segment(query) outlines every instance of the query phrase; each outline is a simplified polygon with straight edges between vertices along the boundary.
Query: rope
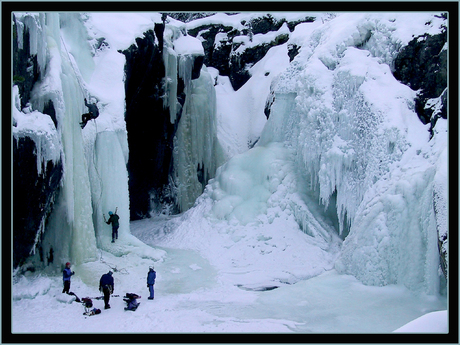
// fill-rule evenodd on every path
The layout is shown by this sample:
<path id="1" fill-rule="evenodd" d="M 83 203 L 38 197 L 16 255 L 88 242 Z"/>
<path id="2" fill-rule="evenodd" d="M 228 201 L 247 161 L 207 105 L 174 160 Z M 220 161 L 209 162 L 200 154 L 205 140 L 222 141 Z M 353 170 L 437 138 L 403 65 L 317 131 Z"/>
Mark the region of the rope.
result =
<path id="1" fill-rule="evenodd" d="M 83 88 L 82 83 L 76 71 L 71 58 L 70 59 L 70 54 L 68 50 L 64 40 L 62 36 L 60 36 L 61 40 L 66 51 L 69 59 L 70 64 L 73 70 L 79 85 L 82 91 L 83 95 L 87 96 L 86 95 L 87 91 Z M 89 93 L 88 94 L 89 96 Z"/>
<path id="2" fill-rule="evenodd" d="M 83 94 L 86 95 L 87 91 L 83 87 L 82 82 L 79 77 L 74 66 L 72 59 L 70 58 L 70 54 L 68 50 L 64 40 L 62 36 L 60 36 L 61 40 L 66 51 L 69 59 L 70 64 L 74 72 L 76 78 Z M 95 158 L 96 154 L 93 154 L 93 163 L 100 182 L 100 194 L 99 198 L 96 203 L 96 209 L 97 209 L 102 198 L 102 178 L 98 170 Z M 130 274 L 125 268 L 118 269 L 116 266 L 112 266 L 103 260 L 102 255 L 102 251 L 100 248 L 100 255 L 101 253 L 100 261 L 108 266 L 113 272 L 117 272 L 123 274 Z M 96 119 L 93 119 L 95 124 L 96 129 L 95 144 L 95 148 L 96 146 L 98 129 L 97 128 L 97 124 Z"/>
<path id="3" fill-rule="evenodd" d="M 101 202 L 103 191 L 102 193 L 103 187 L 102 178 L 97 167 L 96 156 L 96 150 L 94 150 L 93 157 L 93 164 L 95 168 L 99 181 L 100 185 L 100 194 L 98 199 L 95 205 L 97 211 L 97 207 L 99 206 L 100 200 Z M 96 148 L 97 146 L 97 136 L 98 132 L 96 118 L 92 119 L 94 120 L 96 130 L 94 147 Z"/>
<path id="4" fill-rule="evenodd" d="M 79 77 L 77 73 L 69 52 L 62 36 L 60 36 L 61 41 L 68 56 L 69 61 L 79 85 L 82 92 L 85 97 L 85 98 L 89 98 L 89 92 L 83 88 L 82 82 Z M 98 199 L 95 204 L 96 209 L 96 211 L 98 207 L 102 198 L 102 193 L 103 195 L 102 188 L 103 184 L 102 183 L 102 178 L 97 167 L 96 158 L 95 152 L 93 155 L 93 162 L 100 184 L 100 194 Z M 96 119 L 94 117 L 93 121 L 94 120 L 96 130 L 95 141 L 95 145 L 94 145 L 96 148 L 97 139 L 97 135 L 98 131 Z M 114 270 L 115 272 L 116 268 L 115 266 Z M 102 259 L 102 255 L 101 253 L 101 257 Z"/>
<path id="5" fill-rule="evenodd" d="M 113 266 L 105 261 L 103 259 L 102 254 L 102 250 L 100 249 L 99 248 L 100 252 L 100 262 L 108 266 L 113 272 L 117 272 L 123 274 L 129 274 L 128 270 L 125 268 L 118 269 L 117 266 Z"/>

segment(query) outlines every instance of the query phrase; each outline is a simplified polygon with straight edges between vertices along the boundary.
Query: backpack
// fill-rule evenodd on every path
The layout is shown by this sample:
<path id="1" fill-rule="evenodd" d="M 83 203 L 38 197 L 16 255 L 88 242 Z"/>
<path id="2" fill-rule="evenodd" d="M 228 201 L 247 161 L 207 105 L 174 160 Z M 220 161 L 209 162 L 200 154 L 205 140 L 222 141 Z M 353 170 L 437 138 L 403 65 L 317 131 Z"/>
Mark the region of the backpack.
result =
<path id="1" fill-rule="evenodd" d="M 135 299 L 140 298 L 142 297 L 134 293 L 126 293 L 125 296 L 125 298 L 130 299 Z"/>
<path id="2" fill-rule="evenodd" d="M 87 297 L 83 298 L 82 299 L 82 303 L 84 304 L 85 308 L 91 308 L 93 305 L 91 298 Z"/>
<path id="3" fill-rule="evenodd" d="M 96 315 L 101 313 L 101 310 L 96 308 L 91 309 L 93 310 L 87 310 L 87 311 L 83 313 L 83 315 L 88 316 Z"/>

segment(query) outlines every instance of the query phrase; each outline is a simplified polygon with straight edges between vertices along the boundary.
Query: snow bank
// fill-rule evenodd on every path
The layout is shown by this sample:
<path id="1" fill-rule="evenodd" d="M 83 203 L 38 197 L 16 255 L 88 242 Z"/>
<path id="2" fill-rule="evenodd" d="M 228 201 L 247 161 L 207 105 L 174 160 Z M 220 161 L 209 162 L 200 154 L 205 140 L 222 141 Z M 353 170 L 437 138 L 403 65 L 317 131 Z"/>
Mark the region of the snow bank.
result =
<path id="1" fill-rule="evenodd" d="M 144 32 L 154 28 L 154 23 L 161 23 L 161 13 L 155 13 L 129 12 L 124 13 L 114 12 L 90 12 L 86 21 L 87 25 L 90 29 L 92 34 L 98 38 L 103 37 L 110 47 L 115 51 L 127 49 L 131 44 L 135 44 L 135 39 L 138 37 L 142 37 Z"/>
<path id="2" fill-rule="evenodd" d="M 322 217 L 314 213 L 308 205 L 309 201 L 302 198 L 298 193 L 301 184 L 297 181 L 291 152 L 279 144 L 274 143 L 265 147 L 258 146 L 242 154 L 235 156 L 218 169 L 216 176 L 207 186 L 205 192 L 197 201 L 194 207 L 172 222 L 173 228 L 155 238 L 159 246 L 198 250 L 214 266 L 221 271 L 225 282 L 251 289 L 263 289 L 284 284 L 289 284 L 318 275 L 333 267 L 333 262 L 337 254 L 339 240 L 330 224 Z"/>
<path id="3" fill-rule="evenodd" d="M 396 333 L 449 333 L 448 324 L 448 314 L 447 310 L 443 311 L 439 311 L 426 314 L 416 319 L 401 327 L 394 331 Z"/>

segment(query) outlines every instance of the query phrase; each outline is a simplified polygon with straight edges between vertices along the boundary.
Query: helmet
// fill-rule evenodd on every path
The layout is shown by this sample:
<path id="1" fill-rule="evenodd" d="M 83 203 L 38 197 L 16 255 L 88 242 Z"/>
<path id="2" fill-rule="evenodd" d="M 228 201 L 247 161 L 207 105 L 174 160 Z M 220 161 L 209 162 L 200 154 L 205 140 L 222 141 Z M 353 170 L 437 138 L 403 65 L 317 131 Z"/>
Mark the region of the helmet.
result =
<path id="1" fill-rule="evenodd" d="M 110 275 L 113 275 L 113 272 L 111 270 L 107 273 Z"/>
<path id="2" fill-rule="evenodd" d="M 113 215 L 113 212 L 111 211 L 108 212 L 109 215 Z"/>
<path id="3" fill-rule="evenodd" d="M 154 268 L 155 267 L 151 266 L 150 265 L 149 270 L 153 271 L 151 270 L 154 270 Z"/>
<path id="4" fill-rule="evenodd" d="M 72 263 L 68 262 L 67 261 L 66 266 L 70 266 L 71 264 Z"/>

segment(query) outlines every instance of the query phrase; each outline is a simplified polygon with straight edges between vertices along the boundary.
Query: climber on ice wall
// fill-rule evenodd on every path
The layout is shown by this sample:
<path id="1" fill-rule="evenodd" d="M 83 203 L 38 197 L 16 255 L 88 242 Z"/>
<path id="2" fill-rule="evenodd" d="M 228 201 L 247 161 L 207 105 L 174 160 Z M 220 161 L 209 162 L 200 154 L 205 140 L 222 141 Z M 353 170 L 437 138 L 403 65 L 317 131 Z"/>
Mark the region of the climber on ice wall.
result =
<path id="1" fill-rule="evenodd" d="M 112 211 L 108 211 L 109 217 L 108 221 L 105 222 L 108 224 L 112 224 L 112 243 L 114 243 L 116 238 L 117 240 L 118 238 L 119 218 L 120 217 L 116 214 L 117 210 L 116 209 L 114 214 Z M 105 217 L 104 215 L 104 219 L 105 221 Z"/>
<path id="2" fill-rule="evenodd" d="M 83 114 L 82 117 L 82 121 L 80 124 L 82 129 L 86 126 L 87 122 L 98 117 L 99 115 L 99 111 L 96 103 L 88 103 L 86 98 L 83 100 L 85 101 L 85 105 L 87 106 L 89 110 L 88 113 Z"/>

